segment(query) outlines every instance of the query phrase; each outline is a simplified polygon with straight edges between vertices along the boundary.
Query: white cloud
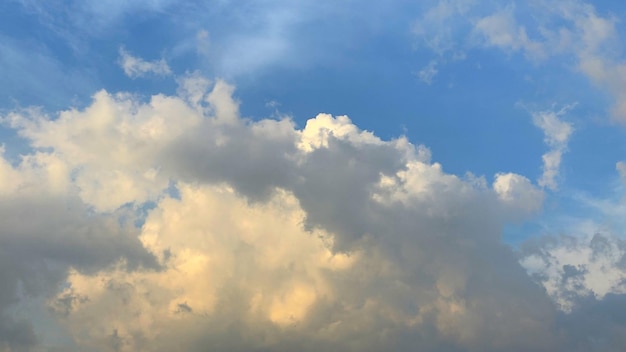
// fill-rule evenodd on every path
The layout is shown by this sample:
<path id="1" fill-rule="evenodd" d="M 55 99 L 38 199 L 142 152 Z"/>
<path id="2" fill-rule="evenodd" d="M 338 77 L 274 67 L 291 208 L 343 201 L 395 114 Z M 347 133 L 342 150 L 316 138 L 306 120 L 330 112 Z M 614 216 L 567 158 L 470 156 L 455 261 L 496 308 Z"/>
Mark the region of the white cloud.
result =
<path id="1" fill-rule="evenodd" d="M 611 94 L 615 101 L 612 114 L 616 120 L 622 122 L 626 121 L 626 109 L 623 103 L 624 99 L 624 82 L 626 82 L 626 63 L 620 57 L 620 41 L 615 27 L 617 20 L 611 16 L 602 16 L 598 14 L 593 5 L 584 2 L 574 1 L 563 1 L 556 4 L 552 2 L 544 2 L 540 8 L 546 11 L 550 18 L 563 24 L 555 28 L 541 25 L 541 38 L 536 39 L 532 48 L 524 48 L 527 54 L 532 53 L 534 46 L 548 55 L 572 55 L 577 61 L 577 68 L 594 83 Z"/>
<path id="2" fill-rule="evenodd" d="M 619 174 L 621 181 L 624 185 L 625 188 L 626 186 L 626 162 L 621 161 L 616 164 L 616 168 Z"/>
<path id="3" fill-rule="evenodd" d="M 522 210 L 522 214 L 535 212 L 541 209 L 544 196 L 543 192 L 539 190 L 526 178 L 520 175 L 510 173 L 505 174 L 498 174 L 494 181 L 493 188 L 502 202 L 510 204 L 518 210 Z"/>
<path id="4" fill-rule="evenodd" d="M 507 351 L 530 350 L 571 350 L 573 338 L 546 292 L 528 276 L 511 249 L 500 242 L 501 229 L 506 222 L 522 220 L 540 209 L 544 193 L 522 175 L 499 173 L 490 187 L 482 177 L 445 174 L 441 165 L 430 160 L 430 151 L 403 138 L 384 140 L 355 126 L 348 117 L 319 114 L 298 130 L 290 120 L 242 120 L 231 85 L 191 75 L 180 80 L 179 96 L 157 95 L 143 102 L 128 94 L 96 93 L 90 106 L 48 116 L 36 110 L 16 111 L 2 118 L 36 149 L 16 165 L 0 158 L 0 249 L 1 271 L 0 308 L 5 326 L 16 326 L 20 281 L 30 296 L 47 301 L 56 321 L 73 342 L 61 349 L 136 351 L 205 350 L 207 345 L 219 350 L 320 350 L 348 351 L 413 350 L 416 342 L 428 350 Z M 0 329 L 0 343 L 31 348 L 45 325 L 23 327 L 28 340 L 13 341 Z M 26 211 L 37 215 L 25 222 L 19 215 Z M 52 347 L 54 342 L 43 340 L 41 348 Z M 549 137 L 561 142 L 561 134 L 554 132 Z M 596 332 L 586 331 L 590 341 Z"/>
<path id="5" fill-rule="evenodd" d="M 623 265 L 626 252 L 626 245 L 623 240 L 613 235 L 604 235 L 598 232 L 594 235 L 581 237 L 562 237 L 558 239 L 545 239 L 545 244 L 524 258 L 521 262 L 533 276 L 534 274 L 564 311 L 570 311 L 575 308 L 578 301 L 590 295 L 595 298 L 602 299 L 608 294 L 626 294 L 626 271 Z"/>
<path id="6" fill-rule="evenodd" d="M 480 35 L 484 36 L 487 45 L 498 47 L 506 51 L 523 51 L 530 59 L 537 60 L 544 56 L 542 44 L 529 39 L 524 27 L 517 24 L 513 14 L 514 10 L 514 6 L 510 6 L 491 15 L 481 18 L 475 23 L 474 28 Z"/>
<path id="7" fill-rule="evenodd" d="M 565 2 L 556 8 L 558 15 L 572 23 L 572 28 L 560 30 L 564 33 L 567 33 L 567 37 L 575 37 L 572 47 L 578 60 L 578 69 L 593 82 L 610 93 L 614 97 L 615 103 L 611 113 L 618 122 L 626 123 L 626 107 L 623 102 L 626 97 L 624 93 L 626 78 L 626 63 L 621 57 L 621 42 L 615 27 L 617 19 L 611 16 L 602 16 L 597 13 L 593 5 L 581 2 Z"/>
<path id="8" fill-rule="evenodd" d="M 624 241 L 626 221 L 626 205 L 617 196 L 613 199 L 597 199 L 584 194 L 576 194 L 573 199 L 584 208 L 580 215 L 570 215 L 559 220 L 558 230 L 548 230 L 544 237 L 529 241 L 522 245 L 522 264 L 535 279 L 545 287 L 548 293 L 559 305 L 562 310 L 570 313 L 591 310 L 586 302 L 602 300 L 608 297 L 626 297 L 626 242 Z M 549 236 L 555 231 L 560 231 L 560 236 Z M 616 167 L 620 172 L 620 162 Z"/>
<path id="9" fill-rule="evenodd" d="M 432 84 L 434 77 L 438 74 L 437 63 L 437 62 L 433 60 L 429 62 L 429 64 L 422 68 L 417 74 L 418 77 L 420 81 L 429 85 Z"/>
<path id="10" fill-rule="evenodd" d="M 542 156 L 543 164 L 543 173 L 538 182 L 541 186 L 546 187 L 552 190 L 556 190 L 558 186 L 557 182 L 558 178 L 562 155 L 566 152 L 569 139 L 574 130 L 571 124 L 560 119 L 572 107 L 568 106 L 558 111 L 548 111 L 536 112 L 532 114 L 533 118 L 533 122 L 537 127 L 541 129 L 544 134 L 544 141 L 550 150 Z"/>
<path id="11" fill-rule="evenodd" d="M 127 76 L 133 78 L 143 77 L 152 74 L 159 76 L 166 76 L 172 74 L 171 70 L 164 59 L 162 59 L 155 61 L 146 61 L 140 58 L 130 55 L 125 49 L 121 48 L 119 52 L 120 54 L 119 63 Z"/>
<path id="12" fill-rule="evenodd" d="M 36 111 L 32 111 L 28 114 L 20 113 L 9 114 L 7 119 L 20 135 L 30 140 L 33 146 L 39 148 L 54 148 L 55 156 L 63 160 L 63 167 L 67 169 L 66 178 L 71 176 L 82 200 L 100 211 L 112 211 L 128 202 L 140 203 L 155 197 L 168 185 L 168 179 L 159 170 L 159 165 L 153 162 L 162 147 L 190 128 L 198 124 L 201 118 L 201 114 L 181 100 L 158 95 L 153 97 L 148 104 L 137 105 L 129 95 L 122 94 L 112 95 L 103 90 L 94 95 L 92 105 L 85 111 L 71 110 L 63 111 L 54 120 Z"/>

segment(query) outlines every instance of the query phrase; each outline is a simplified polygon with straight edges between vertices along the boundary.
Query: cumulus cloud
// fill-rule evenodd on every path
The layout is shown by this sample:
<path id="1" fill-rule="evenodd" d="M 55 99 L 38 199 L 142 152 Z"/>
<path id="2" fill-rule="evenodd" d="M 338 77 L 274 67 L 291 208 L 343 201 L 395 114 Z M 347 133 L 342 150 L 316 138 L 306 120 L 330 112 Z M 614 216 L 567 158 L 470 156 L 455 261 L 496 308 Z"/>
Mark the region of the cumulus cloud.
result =
<path id="1" fill-rule="evenodd" d="M 0 346 L 13 350 L 55 347 L 55 342 L 39 338 L 51 334 L 46 329 L 13 312 L 31 296 L 43 301 L 71 342 L 57 347 L 65 350 L 128 351 L 200 351 L 303 350 L 366 351 L 422 349 L 440 351 L 518 351 L 591 350 L 588 342 L 607 335 L 588 330 L 582 343 L 572 336 L 581 327 L 557 309 L 552 296 L 519 265 L 517 254 L 500 240 L 503 225 L 526 218 L 541 208 L 544 193 L 522 175 L 501 172 L 490 185 L 483 177 L 448 175 L 425 147 L 412 145 L 406 138 L 384 140 L 357 127 L 347 116 L 318 115 L 299 128 L 289 119 L 241 119 L 233 86 L 192 74 L 180 79 L 178 96 L 155 95 L 145 102 L 129 94 L 98 91 L 87 108 L 66 110 L 51 116 L 34 109 L 13 112 L 1 118 L 31 144 L 33 151 L 17 162 L 0 159 L 0 197 L 2 284 L 0 291 Z M 604 300 L 597 294 L 592 305 L 601 314 Z M 614 330 L 625 328 L 619 321 L 605 320 Z M 618 349 L 621 340 L 609 340 Z"/>
<path id="2" fill-rule="evenodd" d="M 153 61 L 146 61 L 141 58 L 134 56 L 127 52 L 124 48 L 120 48 L 119 53 L 120 53 L 119 62 L 120 65 L 128 77 L 133 78 L 143 77 L 152 74 L 159 76 L 166 76 L 172 74 L 171 70 L 164 59 Z"/>
<path id="3" fill-rule="evenodd" d="M 513 173 L 497 174 L 493 186 L 493 188 L 502 202 L 507 203 L 519 210 L 521 210 L 523 214 L 535 212 L 541 208 L 544 196 L 543 192 L 539 190 L 525 177 Z"/>
<path id="4" fill-rule="evenodd" d="M 558 111 L 548 111 L 536 112 L 532 114 L 534 125 L 541 129 L 544 135 L 544 141 L 550 150 L 542 156 L 543 164 L 543 174 L 539 180 L 539 184 L 552 190 L 557 190 L 557 177 L 558 179 L 562 155 L 566 152 L 569 139 L 573 131 L 573 126 L 569 123 L 562 120 L 561 117 L 572 107 L 568 106 Z"/>

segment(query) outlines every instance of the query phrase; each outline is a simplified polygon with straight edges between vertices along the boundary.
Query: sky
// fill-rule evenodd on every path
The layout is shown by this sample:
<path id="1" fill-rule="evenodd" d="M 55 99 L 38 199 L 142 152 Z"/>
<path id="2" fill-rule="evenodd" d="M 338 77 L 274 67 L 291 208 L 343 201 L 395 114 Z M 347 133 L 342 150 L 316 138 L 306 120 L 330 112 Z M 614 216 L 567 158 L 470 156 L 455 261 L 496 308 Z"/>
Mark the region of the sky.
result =
<path id="1" fill-rule="evenodd" d="M 626 3 L 617 1 L 539 0 L 520 1 L 460 0 L 388 1 L 238 0 L 4 0 L 0 6 L 0 351 L 444 351 L 626 351 L 626 137 Z"/>

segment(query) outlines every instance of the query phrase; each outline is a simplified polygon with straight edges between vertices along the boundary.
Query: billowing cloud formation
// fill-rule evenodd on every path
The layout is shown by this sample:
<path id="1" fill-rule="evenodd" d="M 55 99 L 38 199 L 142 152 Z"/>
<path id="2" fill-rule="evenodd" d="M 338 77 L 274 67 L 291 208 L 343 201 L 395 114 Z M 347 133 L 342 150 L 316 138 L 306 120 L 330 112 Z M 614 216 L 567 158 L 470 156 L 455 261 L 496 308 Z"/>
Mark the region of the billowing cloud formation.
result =
<path id="1" fill-rule="evenodd" d="M 491 185 L 483 177 L 448 175 L 425 147 L 412 145 L 405 137 L 386 141 L 355 126 L 347 116 L 318 115 L 299 130 L 291 120 L 247 120 L 240 117 L 232 86 L 193 75 L 181 79 L 178 96 L 155 95 L 145 102 L 133 95 L 98 92 L 89 107 L 64 111 L 52 117 L 35 110 L 17 111 L 3 117 L 35 150 L 15 163 L 0 158 L 1 276 L 4 284 L 0 290 L 0 347 L 10 350 L 46 348 L 62 343 L 37 338 L 46 335 L 47 327 L 30 325 L 13 312 L 26 297 L 43 297 L 71 342 L 58 348 L 69 350 L 122 351 L 216 350 L 221 351 L 379 351 L 383 350 L 484 351 L 586 351 L 625 347 L 623 340 L 610 339 L 598 348 L 596 341 L 609 335 L 593 330 L 579 332 L 578 316 L 560 312 L 551 297 L 519 264 L 516 253 L 499 239 L 505 223 L 522 220 L 541 208 L 543 193 L 525 177 L 511 173 L 496 174 Z M 614 331 L 624 331 L 623 320 L 601 320 Z M 599 294 L 589 303 L 600 315 L 604 302 Z"/>
<path id="2" fill-rule="evenodd" d="M 171 74 L 171 70 L 163 58 L 157 61 L 146 61 L 140 58 L 133 56 L 121 47 L 120 54 L 119 63 L 126 75 L 132 78 L 140 77 L 151 74 L 162 76 Z"/>

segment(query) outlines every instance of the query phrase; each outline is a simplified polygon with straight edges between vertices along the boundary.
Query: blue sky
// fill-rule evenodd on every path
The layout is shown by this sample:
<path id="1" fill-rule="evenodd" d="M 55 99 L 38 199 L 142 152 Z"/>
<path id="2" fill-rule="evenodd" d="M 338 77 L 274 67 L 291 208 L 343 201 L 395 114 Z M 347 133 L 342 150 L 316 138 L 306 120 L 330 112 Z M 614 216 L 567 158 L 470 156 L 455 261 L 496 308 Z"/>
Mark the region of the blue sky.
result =
<path id="1" fill-rule="evenodd" d="M 26 209 L 39 209 L 44 230 L 48 220 L 77 230 L 94 225 L 110 252 L 94 262 L 67 254 L 54 246 L 67 240 L 83 251 L 92 245 L 64 235 L 36 248 L 12 235 L 0 239 L 32 256 L 35 263 L 18 261 L 19 273 L 0 273 L 0 278 L 17 278 L 5 294 L 0 289 L 0 310 L 9 317 L 16 308 L 1 297 L 35 297 L 43 308 L 9 318 L 8 325 L 31 321 L 53 304 L 71 317 L 57 327 L 55 316 L 31 326 L 32 334 L 48 337 L 20 342 L 0 334 L 0 348 L 16 349 L 37 342 L 43 351 L 57 343 L 99 350 L 147 348 L 129 327 L 103 327 L 112 345 L 103 348 L 97 332 L 81 330 L 80 323 L 103 314 L 96 298 L 93 307 L 58 306 L 58 302 L 81 302 L 80 297 L 106 297 L 88 287 L 91 280 L 140 280 L 133 269 L 123 270 L 120 262 L 167 266 L 165 242 L 183 259 L 188 251 L 169 235 L 161 217 L 195 209 L 191 199 L 223 199 L 233 214 L 254 214 L 258 202 L 271 215 L 276 207 L 302 214 L 302 231 L 324 231 L 333 255 L 378 256 L 401 253 L 411 227 L 402 218 L 431 219 L 417 225 L 442 234 L 459 225 L 496 264 L 509 251 L 520 257 L 501 265 L 528 273 L 519 277 L 530 293 L 521 300 L 550 305 L 567 327 L 551 326 L 531 349 L 568 350 L 626 346 L 626 341 L 608 333 L 577 341 L 576 309 L 606 309 L 606 296 L 621 300 L 626 291 L 625 255 L 626 105 L 625 4 L 617 1 L 476 1 L 472 0 L 406 1 L 214 0 L 210 1 L 140 0 L 131 2 L 118 0 L 10 0 L 0 3 L 0 136 L 4 150 L 0 173 L 2 202 L 17 202 Z M 433 350 L 515 350 L 521 346 L 515 335 L 498 346 L 488 330 L 467 331 L 461 320 L 445 323 L 444 309 L 436 303 L 438 340 L 423 342 Z M 271 292 L 250 304 L 268 304 L 269 324 L 284 327 L 283 313 L 293 305 L 318 304 L 319 285 L 348 293 L 345 286 L 311 278 L 294 282 L 292 291 Z M 205 286 L 195 289 L 176 288 L 186 294 L 167 302 L 174 310 L 215 312 L 196 298 Z M 124 240 L 109 240 L 106 220 L 139 218 Z M 53 276 L 38 266 L 53 267 L 55 279 L 26 294 L 19 292 L 29 273 Z M 434 264 L 427 275 L 465 278 L 460 259 L 447 271 Z M 300 330 L 303 346 L 333 339 Z M 372 297 L 384 296 L 381 306 L 394 310 L 393 293 L 373 290 Z M 15 223 L 5 231 L 32 233 L 33 242 L 43 234 Z M 484 253 L 445 250 L 440 255 L 479 258 Z M 291 319 L 307 322 L 314 310 L 291 310 Z M 398 335 L 391 346 L 374 339 L 372 346 L 402 349 L 406 342 Z M 398 264 L 405 278 L 416 275 L 418 263 Z M 57 201 L 71 209 L 66 215 L 46 210 Z M 271 350 L 293 348 L 279 333 Z M 430 213 L 458 215 L 435 226 Z M 579 268 L 578 284 L 569 282 L 567 266 Z M 604 251 L 596 256 L 597 233 L 607 237 Z M 252 228 L 266 229 L 276 225 L 238 219 Z M 213 227 L 200 221 L 181 225 L 181 234 L 197 226 Z M 567 329 L 567 342 L 552 340 L 558 329 Z M 225 339 L 221 348 L 253 349 Z M 305 272 L 321 270 L 314 262 L 301 262 Z M 493 231 L 498 239 L 488 243 L 479 234 Z M 430 239 L 423 244 L 439 251 L 439 239 Z M 625 325 L 606 320 L 616 331 L 626 331 Z M 345 321 L 358 321 L 361 312 L 350 312 Z M 435 285 L 446 301 L 455 295 Z M 513 287 L 503 283 L 493 292 L 506 292 Z M 207 328 L 220 337 L 224 333 L 210 323 Z M 315 296 L 303 282 L 316 282 Z M 388 230 L 393 240 L 376 242 Z M 28 192 L 43 187 L 41 199 Z M 469 267 L 478 269 L 481 262 L 468 259 Z M 386 285 L 382 277 L 370 287 Z M 150 304 L 133 298 L 145 310 Z M 3 217 L 15 216 L 8 206 Z M 484 224 L 473 217 L 489 217 Z M 174 271 L 187 266 L 177 262 Z M 346 295 L 335 299 L 346 304 Z M 608 345 L 590 344 L 598 339 Z"/>

